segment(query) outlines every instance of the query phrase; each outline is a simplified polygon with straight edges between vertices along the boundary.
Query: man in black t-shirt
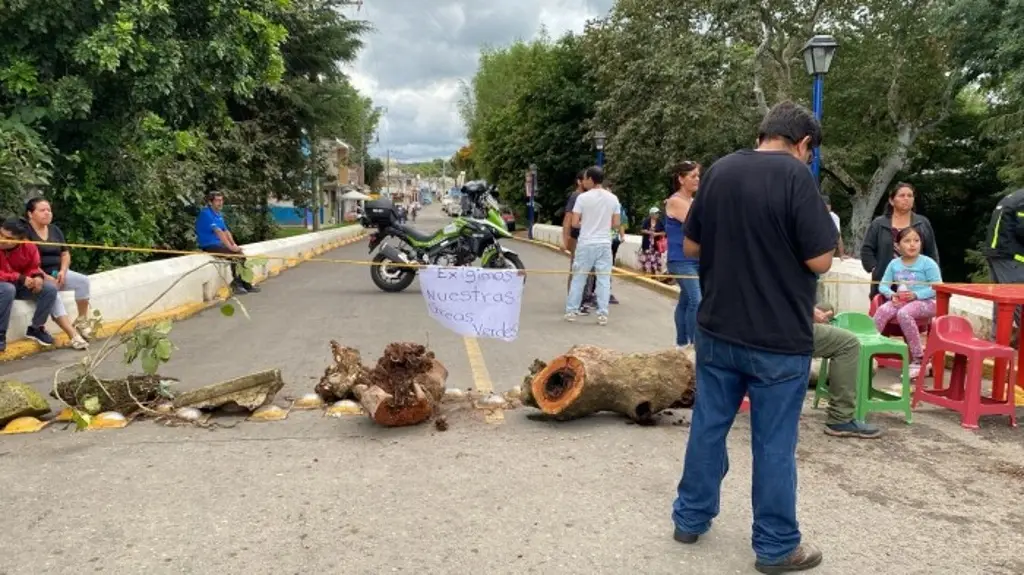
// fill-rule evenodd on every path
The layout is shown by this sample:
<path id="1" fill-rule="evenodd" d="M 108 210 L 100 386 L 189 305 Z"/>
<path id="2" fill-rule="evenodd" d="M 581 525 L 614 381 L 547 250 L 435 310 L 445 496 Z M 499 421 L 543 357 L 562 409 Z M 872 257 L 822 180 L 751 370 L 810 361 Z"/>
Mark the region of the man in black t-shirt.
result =
<path id="1" fill-rule="evenodd" d="M 682 477 L 673 509 L 676 541 L 693 543 L 708 530 L 719 511 L 720 487 L 728 468 L 726 438 L 744 396 L 749 394 L 753 456 L 752 503 L 754 520 L 752 541 L 759 571 L 768 573 L 809 569 L 821 563 L 821 552 L 802 541 L 796 515 L 797 476 L 795 455 L 800 415 L 805 397 L 813 345 L 813 323 L 817 275 L 829 271 L 838 239 L 836 228 L 820 197 L 818 185 L 806 165 L 821 139 L 821 127 L 808 110 L 787 101 L 772 108 L 759 127 L 757 149 L 738 151 L 715 162 L 702 176 L 699 191 L 689 213 L 684 242 L 686 256 L 699 258 L 699 278 L 703 298 L 697 314 L 696 361 L 697 391 Z"/>

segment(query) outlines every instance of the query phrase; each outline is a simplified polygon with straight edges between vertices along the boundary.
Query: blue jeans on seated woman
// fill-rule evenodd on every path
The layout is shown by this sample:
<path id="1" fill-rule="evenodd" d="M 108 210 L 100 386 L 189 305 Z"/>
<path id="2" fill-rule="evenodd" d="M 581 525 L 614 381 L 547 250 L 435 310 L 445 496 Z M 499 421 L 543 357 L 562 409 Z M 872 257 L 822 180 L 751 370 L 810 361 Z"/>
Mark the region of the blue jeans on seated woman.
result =
<path id="1" fill-rule="evenodd" d="M 692 278 L 675 278 L 681 290 L 675 312 L 676 340 L 676 346 L 683 346 L 695 343 L 696 333 L 696 319 L 698 307 L 702 297 L 698 277 L 698 261 L 670 261 L 667 265 L 669 274 L 678 276 L 682 275 L 693 276 Z"/>

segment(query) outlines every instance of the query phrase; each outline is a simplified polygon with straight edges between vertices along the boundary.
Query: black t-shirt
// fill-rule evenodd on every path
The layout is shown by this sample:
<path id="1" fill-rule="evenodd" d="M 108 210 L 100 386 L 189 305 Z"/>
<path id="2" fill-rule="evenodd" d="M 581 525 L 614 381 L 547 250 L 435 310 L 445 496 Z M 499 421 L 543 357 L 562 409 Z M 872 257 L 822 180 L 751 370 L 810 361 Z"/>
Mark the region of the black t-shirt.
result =
<path id="1" fill-rule="evenodd" d="M 699 274 L 703 298 L 698 311 L 698 326 L 709 334 L 730 342 L 783 354 L 811 354 L 813 347 L 813 310 L 816 298 L 816 275 L 803 262 L 834 250 L 838 242 L 838 232 L 820 195 L 818 186 L 806 165 L 787 153 L 744 150 L 729 155 L 714 163 L 702 176 L 698 193 L 688 216 L 685 236 L 700 245 Z"/>
<path id="2" fill-rule="evenodd" d="M 60 269 L 61 254 L 70 250 L 65 246 L 37 245 L 40 254 L 41 262 L 40 267 L 45 274 L 50 275 L 55 271 Z M 66 240 L 62 230 L 56 225 L 52 223 L 48 225 L 48 238 L 44 240 L 39 236 L 31 225 L 26 224 L 28 231 L 28 239 L 33 241 L 65 244 Z"/>

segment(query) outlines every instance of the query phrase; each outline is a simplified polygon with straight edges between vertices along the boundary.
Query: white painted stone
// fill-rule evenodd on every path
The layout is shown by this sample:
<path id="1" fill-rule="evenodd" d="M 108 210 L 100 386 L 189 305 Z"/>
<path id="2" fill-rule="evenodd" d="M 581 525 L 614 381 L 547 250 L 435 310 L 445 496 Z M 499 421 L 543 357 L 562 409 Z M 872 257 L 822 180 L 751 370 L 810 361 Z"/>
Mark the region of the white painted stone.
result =
<path id="1" fill-rule="evenodd" d="M 460 400 L 466 397 L 466 393 L 462 390 L 457 388 L 446 388 L 444 398 L 448 400 Z"/>
<path id="2" fill-rule="evenodd" d="M 179 418 L 188 421 L 197 421 L 202 418 L 203 414 L 199 409 L 191 407 L 178 408 L 174 413 L 174 415 Z"/>
<path id="3" fill-rule="evenodd" d="M 502 397 L 493 393 L 491 393 L 477 401 L 478 406 L 488 408 L 504 407 L 507 401 Z"/>

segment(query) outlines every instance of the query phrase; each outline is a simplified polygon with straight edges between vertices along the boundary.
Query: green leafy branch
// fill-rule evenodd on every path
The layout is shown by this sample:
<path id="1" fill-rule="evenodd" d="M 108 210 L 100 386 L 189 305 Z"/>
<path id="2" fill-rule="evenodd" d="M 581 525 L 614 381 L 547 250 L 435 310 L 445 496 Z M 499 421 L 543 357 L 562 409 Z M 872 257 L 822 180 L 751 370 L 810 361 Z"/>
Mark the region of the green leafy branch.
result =
<path id="1" fill-rule="evenodd" d="M 154 325 L 137 328 L 130 333 L 122 336 L 121 342 L 124 346 L 124 364 L 130 366 L 138 360 L 144 373 L 148 375 L 154 375 L 158 371 L 160 364 L 168 362 L 175 347 L 168 336 L 172 329 L 172 321 L 164 320 Z"/>
<path id="2" fill-rule="evenodd" d="M 95 354 L 86 356 L 76 363 L 60 367 L 54 374 L 52 395 L 69 408 L 77 430 L 84 430 L 91 424 L 93 416 L 101 410 L 100 397 L 88 396 L 84 398 L 81 405 L 72 405 L 63 399 L 58 391 L 61 375 L 65 370 L 76 369 L 81 370 L 75 380 L 80 382 L 93 377 L 102 392 L 109 398 L 114 399 L 111 394 L 94 375 L 98 367 L 116 350 L 123 347 L 123 363 L 129 367 L 138 361 L 145 375 L 156 375 L 160 365 L 169 361 L 176 348 L 169 337 L 173 327 L 171 320 L 165 320 L 149 326 L 137 326 L 127 333 L 121 333 L 158 302 L 184 279 L 209 265 L 217 266 L 219 276 L 229 284 L 222 261 L 215 260 L 204 263 L 180 276 L 150 302 L 126 321 L 109 337 Z M 239 278 L 250 283 L 255 279 L 255 268 L 267 263 L 267 258 L 248 258 L 244 264 L 239 264 Z M 228 317 L 235 315 L 235 306 L 226 302 L 219 307 L 222 314 Z M 132 396 L 137 406 L 145 412 L 157 415 L 165 415 L 154 411 Z M 229 300 L 235 302 L 246 318 L 250 317 L 244 306 L 234 295 Z M 170 399 L 173 393 L 161 383 L 159 394 Z M 101 322 L 101 317 L 97 312 L 90 321 Z"/>

